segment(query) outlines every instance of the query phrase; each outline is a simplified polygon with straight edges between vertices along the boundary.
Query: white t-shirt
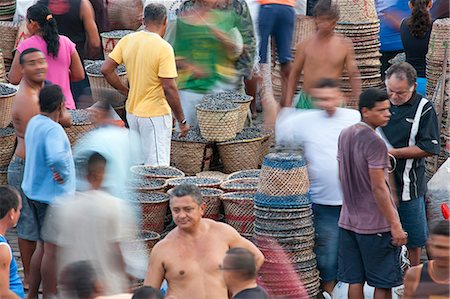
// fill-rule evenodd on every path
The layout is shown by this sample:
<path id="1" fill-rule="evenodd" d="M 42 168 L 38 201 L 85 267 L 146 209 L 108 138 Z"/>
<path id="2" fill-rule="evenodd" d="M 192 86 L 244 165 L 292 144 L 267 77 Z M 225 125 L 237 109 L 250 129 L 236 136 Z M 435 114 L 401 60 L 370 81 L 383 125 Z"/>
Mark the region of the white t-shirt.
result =
<path id="1" fill-rule="evenodd" d="M 333 116 L 329 116 L 325 111 L 319 110 L 300 110 L 281 113 L 277 120 L 276 129 L 276 141 L 281 144 L 296 145 L 301 145 L 304 147 L 305 157 L 308 163 L 309 178 L 311 183 L 310 190 L 312 201 L 313 203 L 325 205 L 342 205 L 342 194 L 338 174 L 338 164 L 337 159 L 338 139 L 342 130 L 360 121 L 360 113 L 355 110 L 342 108 L 338 108 Z"/>

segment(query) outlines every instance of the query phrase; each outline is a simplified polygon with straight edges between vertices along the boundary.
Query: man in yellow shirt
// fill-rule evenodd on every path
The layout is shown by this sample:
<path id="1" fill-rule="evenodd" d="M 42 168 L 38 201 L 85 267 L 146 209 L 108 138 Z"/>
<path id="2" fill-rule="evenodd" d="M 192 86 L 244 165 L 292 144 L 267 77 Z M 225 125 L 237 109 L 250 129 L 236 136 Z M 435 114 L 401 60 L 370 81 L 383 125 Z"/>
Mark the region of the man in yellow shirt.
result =
<path id="1" fill-rule="evenodd" d="M 167 16 L 166 9 L 162 4 L 152 3 L 146 6 L 144 13 L 144 30 L 126 36 L 120 40 L 102 66 L 102 72 L 108 82 L 117 90 L 128 97 L 126 104 L 127 120 L 130 129 L 137 132 L 140 136 L 142 157 L 144 165 L 157 166 L 168 166 L 170 162 L 170 149 L 172 129 L 172 122 L 171 109 L 178 123 L 182 135 L 188 134 L 189 126 L 184 117 L 175 80 L 177 76 L 176 66 L 173 48 L 162 37 L 166 32 Z M 130 88 L 121 83 L 115 71 L 118 65 L 125 64 Z"/>

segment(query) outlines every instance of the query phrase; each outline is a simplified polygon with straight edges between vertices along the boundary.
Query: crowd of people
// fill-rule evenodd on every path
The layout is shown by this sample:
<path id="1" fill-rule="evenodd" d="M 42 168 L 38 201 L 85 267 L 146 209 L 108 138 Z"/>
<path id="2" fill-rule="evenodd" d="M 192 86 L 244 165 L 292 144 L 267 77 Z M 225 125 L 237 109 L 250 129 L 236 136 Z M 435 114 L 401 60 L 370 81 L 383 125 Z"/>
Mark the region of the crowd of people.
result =
<path id="1" fill-rule="evenodd" d="M 426 58 L 432 23 L 431 0 L 410 0 L 411 16 L 407 17 L 404 0 L 388 4 L 377 2 L 381 24 L 381 58 L 384 89 L 361 89 L 361 80 L 351 40 L 334 32 L 339 16 L 339 5 L 329 0 L 317 0 L 313 10 L 316 32 L 297 45 L 293 60 L 291 49 L 295 20 L 294 0 L 262 0 L 258 2 L 238 0 L 187 0 L 180 5 L 176 17 L 169 20 L 166 7 L 158 3 L 148 3 L 143 12 L 143 29 L 122 38 L 101 65 L 101 72 L 112 87 L 126 97 L 126 129 L 113 120 L 114 110 L 107 100 L 98 102 L 89 109 L 95 127 L 72 148 L 64 128 L 72 125 L 69 110 L 74 110 L 90 93 L 83 65 L 86 58 L 101 57 L 99 32 L 106 30 L 103 6 L 96 1 L 80 0 L 40 1 L 27 9 L 26 26 L 31 36 L 18 45 L 8 79 L 19 86 L 11 112 L 17 140 L 14 155 L 8 168 L 8 186 L 0 186 L 0 246 L 0 275 L 0 298 L 23 298 L 38 299 L 41 291 L 44 299 L 55 297 L 77 299 L 120 298 L 267 299 L 270 293 L 256 278 L 265 258 L 258 248 L 229 225 L 203 218 L 206 206 L 199 188 L 192 185 L 179 185 L 170 193 L 170 210 L 175 227 L 154 248 L 141 276 L 131 269 L 139 257 L 127 253 L 127 245 L 138 236 L 138 212 L 129 199 L 126 185 L 130 165 L 169 166 L 171 140 L 174 129 L 182 137 L 197 126 L 196 106 L 206 94 L 230 91 L 251 94 L 254 98 L 250 116 L 256 116 L 256 100 L 261 102 L 265 126 L 274 128 L 276 144 L 303 150 L 307 161 L 315 232 L 315 251 L 324 299 L 333 294 L 338 281 L 349 284 L 347 298 L 364 298 L 364 283 L 374 288 L 373 298 L 391 298 L 393 288 L 404 284 L 404 298 L 450 298 L 450 246 L 449 223 L 443 220 L 429 231 L 426 215 L 426 183 L 424 159 L 440 153 L 440 125 L 432 103 L 424 95 Z M 280 99 L 273 98 L 261 73 L 269 63 L 269 38 L 273 39 L 280 68 L 282 92 Z M 23 269 L 23 282 L 18 275 L 18 268 L 6 238 L 6 230 L 16 226 Z M 359 99 L 358 110 L 344 108 L 346 99 L 340 88 L 340 79 L 344 72 L 351 78 L 352 98 Z M 122 64 L 126 67 L 128 84 L 121 82 L 115 70 Z M 403 50 L 407 61 L 390 65 L 390 59 Z M 144 286 L 131 293 L 131 283 L 137 278 L 144 278 Z M 295 92 L 302 73 L 303 83 L 300 93 Z M 404 14 L 400 19 L 390 9 L 402 10 Z M 425 246 L 429 261 L 421 263 Z"/>

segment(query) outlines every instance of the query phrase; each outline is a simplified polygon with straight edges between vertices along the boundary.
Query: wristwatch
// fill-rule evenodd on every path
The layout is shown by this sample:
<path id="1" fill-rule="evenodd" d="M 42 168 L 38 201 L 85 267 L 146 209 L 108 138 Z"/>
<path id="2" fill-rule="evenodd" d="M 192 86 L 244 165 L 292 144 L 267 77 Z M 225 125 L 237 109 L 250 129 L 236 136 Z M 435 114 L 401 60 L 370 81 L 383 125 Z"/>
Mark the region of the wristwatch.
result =
<path id="1" fill-rule="evenodd" d="M 180 124 L 185 125 L 187 122 L 186 118 L 185 120 L 184 118 L 180 123 Z"/>

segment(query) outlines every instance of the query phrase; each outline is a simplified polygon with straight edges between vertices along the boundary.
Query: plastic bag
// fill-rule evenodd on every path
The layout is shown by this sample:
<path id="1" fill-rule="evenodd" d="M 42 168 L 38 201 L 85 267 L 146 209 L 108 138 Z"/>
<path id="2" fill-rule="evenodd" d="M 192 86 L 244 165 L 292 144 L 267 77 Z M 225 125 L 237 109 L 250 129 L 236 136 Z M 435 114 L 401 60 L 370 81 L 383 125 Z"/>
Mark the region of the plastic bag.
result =
<path id="1" fill-rule="evenodd" d="M 450 207 L 450 157 L 438 170 L 430 180 L 427 185 L 428 189 L 426 198 L 427 206 L 427 211 L 428 227 L 431 228 L 436 224 L 444 219 L 441 209 L 442 204 L 446 204 Z"/>

